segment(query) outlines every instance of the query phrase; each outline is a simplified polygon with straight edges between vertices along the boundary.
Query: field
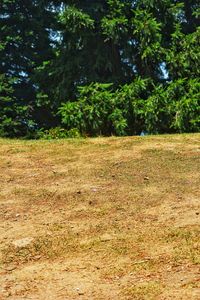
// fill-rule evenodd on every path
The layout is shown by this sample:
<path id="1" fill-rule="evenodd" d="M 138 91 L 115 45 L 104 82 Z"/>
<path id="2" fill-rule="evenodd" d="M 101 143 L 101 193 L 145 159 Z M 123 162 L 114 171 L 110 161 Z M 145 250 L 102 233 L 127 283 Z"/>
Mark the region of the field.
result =
<path id="1" fill-rule="evenodd" d="M 79 139 L 69 140 L 39 141 L 0 140 L 0 299 L 19 300 L 23 299 L 46 300 L 71 300 L 75 299 L 86 300 L 169 300 L 200 300 L 200 162 L 200 134 L 185 135 L 148 136 L 140 137 Z"/>

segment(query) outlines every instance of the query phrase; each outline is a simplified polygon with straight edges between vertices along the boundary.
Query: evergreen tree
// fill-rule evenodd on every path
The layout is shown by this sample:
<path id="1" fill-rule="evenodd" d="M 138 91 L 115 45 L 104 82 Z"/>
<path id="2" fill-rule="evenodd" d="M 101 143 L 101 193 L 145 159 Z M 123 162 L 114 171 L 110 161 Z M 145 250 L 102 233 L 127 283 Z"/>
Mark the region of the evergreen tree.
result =
<path id="1" fill-rule="evenodd" d="M 70 102 L 82 101 L 79 86 L 88 86 L 91 93 L 94 87 L 95 98 L 93 105 L 97 106 L 97 100 L 102 104 L 104 93 L 98 92 L 98 84 L 111 84 L 115 97 L 120 104 L 112 114 L 112 106 L 113 100 L 109 97 L 111 107 L 105 106 L 109 111 L 109 120 L 105 120 L 104 124 L 109 124 L 111 120 L 119 119 L 123 129 L 114 131 L 126 134 L 137 133 L 144 124 L 148 124 L 148 128 L 155 128 L 151 123 L 158 115 L 161 119 L 164 113 L 159 113 L 162 103 L 169 106 L 168 102 L 158 100 L 168 91 L 168 84 L 187 91 L 186 80 L 198 87 L 200 53 L 199 48 L 200 3 L 196 0 L 183 1 L 171 0 L 97 0 L 93 1 L 87 0 L 33 0 L 0 0 L 0 72 L 1 76 L 0 113 L 2 124 L 10 120 L 18 135 L 25 135 L 33 129 L 42 128 L 46 129 L 61 125 L 61 118 L 68 119 L 58 114 L 63 103 L 69 103 L 64 113 L 70 113 Z M 168 124 L 166 115 L 163 120 L 156 121 L 156 130 L 164 132 L 169 127 L 163 126 L 162 122 Z M 113 127 L 107 126 L 103 129 L 101 125 L 101 132 L 108 134 L 112 133 Z M 7 127 L 1 126 L 1 136 L 4 129 L 6 134 L 14 135 Z M 131 109 L 135 109 L 142 117 L 137 121 Z M 120 101 L 120 97 L 128 99 L 128 107 Z M 143 82 L 148 82 L 148 88 L 143 90 Z M 190 97 L 197 90 L 190 88 Z M 196 93 L 193 105 L 199 101 Z M 143 91 L 138 97 L 138 88 Z M 126 112 L 120 111 L 123 106 Z M 175 118 L 170 115 L 169 120 Z M 151 111 L 143 111 L 148 110 L 151 105 Z M 181 99 L 185 99 L 181 93 Z M 91 132 L 99 132 L 92 129 Z M 75 109 L 73 115 L 75 119 Z M 193 129 L 199 127 L 195 125 Z"/>
<path id="2" fill-rule="evenodd" d="M 52 13 L 48 1 L 36 1 L 28 0 L 24 1 L 20 0 L 2 0 L 0 4 L 0 26 L 1 30 L 0 41 L 0 73 L 5 74 L 7 78 L 12 78 L 12 85 L 15 102 L 19 106 L 23 107 L 26 112 L 23 123 L 27 124 L 27 131 L 30 118 L 32 122 L 37 121 L 38 117 L 35 113 L 36 101 L 36 93 L 38 88 L 38 84 L 34 79 L 35 68 L 40 65 L 43 61 L 51 58 L 52 56 L 50 44 L 50 31 L 52 27 Z"/>
<path id="3" fill-rule="evenodd" d="M 17 100 L 14 95 L 13 84 L 13 80 L 3 74 L 0 74 L 0 136 L 17 137 L 28 134 L 27 133 L 27 124 L 31 128 L 32 123 L 31 125 L 30 119 L 28 122 L 27 119 L 27 110 L 26 106 L 20 106 L 16 100 Z M 26 123 L 29 122 L 28 124 Z"/>

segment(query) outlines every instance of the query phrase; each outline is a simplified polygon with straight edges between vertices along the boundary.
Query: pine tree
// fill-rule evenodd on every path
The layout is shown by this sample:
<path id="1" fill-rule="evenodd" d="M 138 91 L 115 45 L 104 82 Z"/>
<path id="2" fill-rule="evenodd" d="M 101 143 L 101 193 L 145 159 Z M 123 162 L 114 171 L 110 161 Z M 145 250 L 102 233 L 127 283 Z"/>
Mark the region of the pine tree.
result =
<path id="1" fill-rule="evenodd" d="M 52 58 L 51 42 L 49 37 L 51 28 L 53 28 L 52 21 L 52 13 L 48 1 L 36 1 L 28 0 L 24 1 L 20 0 L 2 0 L 0 4 L 0 26 L 1 30 L 0 41 L 0 73 L 12 79 L 13 84 L 12 85 L 15 102 L 18 106 L 23 107 L 26 112 L 23 122 L 27 125 L 27 131 L 31 119 L 33 124 L 36 120 L 35 107 L 37 106 L 36 99 L 38 84 L 34 77 L 35 70 L 43 61 Z"/>

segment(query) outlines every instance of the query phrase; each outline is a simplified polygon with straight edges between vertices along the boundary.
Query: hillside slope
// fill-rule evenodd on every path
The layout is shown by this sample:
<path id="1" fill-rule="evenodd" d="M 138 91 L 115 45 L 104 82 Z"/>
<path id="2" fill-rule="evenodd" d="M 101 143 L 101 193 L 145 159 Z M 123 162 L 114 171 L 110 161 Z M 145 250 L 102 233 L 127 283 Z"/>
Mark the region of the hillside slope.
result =
<path id="1" fill-rule="evenodd" d="M 0 299 L 68 300 L 79 299 L 84 300 L 93 299 L 102 300 L 114 299 L 125 300 L 186 299 L 195 300 L 200 299 L 200 245 L 199 241 L 200 221 L 200 134 L 185 135 L 114 138 L 101 138 L 81 140 L 31 141 L 20 141 L 0 140 Z"/>

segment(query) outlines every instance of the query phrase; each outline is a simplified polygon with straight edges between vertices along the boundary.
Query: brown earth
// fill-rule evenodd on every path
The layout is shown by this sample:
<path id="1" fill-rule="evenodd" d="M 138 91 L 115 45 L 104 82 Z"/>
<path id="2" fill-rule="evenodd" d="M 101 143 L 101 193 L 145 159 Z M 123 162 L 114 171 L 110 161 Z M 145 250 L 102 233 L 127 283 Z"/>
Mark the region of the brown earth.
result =
<path id="1" fill-rule="evenodd" d="M 106 300 L 110 299 L 123 300 L 127 299 L 146 300 L 195 300 L 200 299 L 200 234 L 200 134 L 183 135 L 118 138 L 105 138 L 49 141 L 36 141 L 0 140 L 0 299 L 18 300 L 23 299 L 59 300 L 88 299 Z"/>

